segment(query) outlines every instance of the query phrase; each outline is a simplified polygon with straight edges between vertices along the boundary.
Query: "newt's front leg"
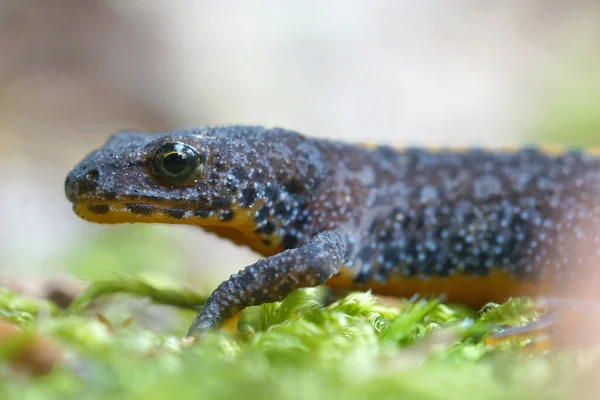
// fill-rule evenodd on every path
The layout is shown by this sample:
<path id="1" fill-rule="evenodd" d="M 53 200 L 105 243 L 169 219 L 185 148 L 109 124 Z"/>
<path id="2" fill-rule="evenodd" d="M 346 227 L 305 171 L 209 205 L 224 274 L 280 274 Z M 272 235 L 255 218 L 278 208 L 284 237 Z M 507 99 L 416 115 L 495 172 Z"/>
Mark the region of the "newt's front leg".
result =
<path id="1" fill-rule="evenodd" d="M 282 300 L 290 293 L 298 288 L 313 287 L 324 283 L 338 271 L 341 265 L 348 261 L 348 235 L 343 233 L 327 231 L 316 235 L 311 241 L 300 247 L 291 249 L 259 261 L 247 267 L 220 284 L 210 296 L 189 329 L 188 336 L 201 334 L 213 328 L 220 327 L 224 321 L 247 307 Z"/>

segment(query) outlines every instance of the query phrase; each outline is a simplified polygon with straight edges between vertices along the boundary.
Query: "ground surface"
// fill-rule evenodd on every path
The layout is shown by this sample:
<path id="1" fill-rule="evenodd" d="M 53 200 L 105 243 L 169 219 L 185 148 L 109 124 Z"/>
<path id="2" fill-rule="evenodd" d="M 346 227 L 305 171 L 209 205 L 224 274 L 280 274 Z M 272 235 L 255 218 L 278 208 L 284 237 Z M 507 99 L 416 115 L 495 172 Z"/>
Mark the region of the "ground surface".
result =
<path id="1" fill-rule="evenodd" d="M 526 338 L 498 343 L 490 342 L 489 335 L 503 325 L 522 325 L 537 316 L 529 299 L 514 299 L 500 306 L 489 305 L 481 313 L 452 307 L 435 300 L 386 301 L 386 306 L 369 293 L 354 293 L 326 306 L 323 289 L 297 291 L 281 303 L 248 309 L 241 319 L 237 333 L 215 332 L 192 346 L 180 339 L 193 315 L 193 311 L 181 311 L 181 326 L 172 333 L 154 333 L 160 329 L 141 328 L 125 313 L 112 319 L 96 313 L 104 300 L 122 291 L 138 297 L 152 298 L 154 302 L 176 304 L 172 310 L 186 309 L 202 302 L 202 298 L 181 289 L 160 287 L 136 278 L 124 276 L 118 280 L 94 283 L 66 312 L 51 303 L 18 296 L 7 290 L 0 290 L 0 390 L 1 399 L 166 399 L 233 398 L 256 399 L 365 399 L 369 398 L 438 399 L 545 399 L 572 398 L 583 387 L 580 380 L 595 362 L 589 350 L 548 352 L 541 350 Z"/>

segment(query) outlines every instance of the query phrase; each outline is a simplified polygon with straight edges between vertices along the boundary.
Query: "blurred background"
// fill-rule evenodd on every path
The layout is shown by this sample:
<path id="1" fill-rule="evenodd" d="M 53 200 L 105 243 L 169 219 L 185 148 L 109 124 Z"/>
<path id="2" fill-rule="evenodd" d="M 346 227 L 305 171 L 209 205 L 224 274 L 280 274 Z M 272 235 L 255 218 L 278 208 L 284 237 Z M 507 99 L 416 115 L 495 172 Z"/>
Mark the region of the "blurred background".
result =
<path id="1" fill-rule="evenodd" d="M 197 290 L 208 291 L 229 274 L 258 259 L 256 255 L 188 226 L 97 226 L 76 218 L 63 194 L 63 179 L 70 168 L 92 149 L 103 144 L 108 136 L 123 127 L 157 131 L 198 125 L 238 123 L 277 125 L 315 136 L 357 141 L 378 141 L 392 144 L 479 145 L 491 146 L 549 142 L 571 145 L 600 145 L 600 2 L 596 0 L 517 0 L 483 3 L 477 0 L 379 1 L 331 1 L 301 0 L 282 3 L 274 0 L 237 1 L 179 0 L 127 1 L 85 0 L 0 0 L 0 285 L 34 285 L 45 277 L 63 274 L 83 279 L 114 278 L 118 272 L 132 272 L 185 284 Z"/>

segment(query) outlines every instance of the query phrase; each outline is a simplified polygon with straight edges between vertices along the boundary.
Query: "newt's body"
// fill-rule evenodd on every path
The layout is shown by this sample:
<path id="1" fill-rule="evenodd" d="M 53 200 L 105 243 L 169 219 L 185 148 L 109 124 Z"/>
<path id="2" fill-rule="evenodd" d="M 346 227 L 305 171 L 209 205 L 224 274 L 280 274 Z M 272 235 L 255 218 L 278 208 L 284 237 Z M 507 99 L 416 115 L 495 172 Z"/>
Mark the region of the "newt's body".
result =
<path id="1" fill-rule="evenodd" d="M 548 295 L 571 293 L 597 287 L 596 274 L 585 274 L 599 261 L 600 237 L 595 228 L 600 222 L 600 159 L 588 153 L 574 152 L 552 155 L 531 148 L 512 152 L 397 150 L 387 147 L 365 147 L 304 137 L 294 132 L 256 127 L 233 126 L 174 131 L 166 134 L 118 133 L 103 147 L 87 156 L 67 177 L 66 193 L 79 217 L 96 222 L 158 222 L 193 224 L 252 248 L 266 257 L 223 282 L 211 295 L 189 333 L 213 328 L 247 306 L 280 300 L 295 288 L 315 286 L 327 282 L 330 286 L 347 289 L 372 288 L 377 292 L 399 296 L 446 293 L 450 301 L 480 304 L 520 295 Z"/>

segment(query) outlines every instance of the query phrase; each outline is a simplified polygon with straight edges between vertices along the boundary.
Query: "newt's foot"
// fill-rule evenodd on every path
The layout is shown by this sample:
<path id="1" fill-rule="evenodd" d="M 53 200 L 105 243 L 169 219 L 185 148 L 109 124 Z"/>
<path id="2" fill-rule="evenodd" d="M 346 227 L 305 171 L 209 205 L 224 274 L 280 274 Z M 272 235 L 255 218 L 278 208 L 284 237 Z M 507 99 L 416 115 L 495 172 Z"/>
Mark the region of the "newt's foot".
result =
<path id="1" fill-rule="evenodd" d="M 538 319 L 523 326 L 506 329 L 491 336 L 485 340 L 486 344 L 494 344 L 505 341 L 529 338 L 533 338 L 532 345 L 538 349 L 545 350 L 552 348 L 579 347 L 587 347 L 596 345 L 600 343 L 600 301 L 569 298 L 541 298 L 535 301 L 538 308 L 545 308 L 550 310 Z"/>
<path id="2" fill-rule="evenodd" d="M 548 350 L 552 347 L 552 340 L 550 334 L 551 329 L 559 320 L 559 316 L 555 312 L 541 316 L 539 319 L 522 326 L 508 328 L 494 334 L 484 339 L 485 345 L 496 345 L 500 343 L 512 340 L 531 339 L 531 341 L 526 347 L 534 352 L 540 352 Z"/>
<path id="3" fill-rule="evenodd" d="M 306 244 L 298 248 L 290 249 L 267 258 L 262 259 L 233 275 L 226 281 L 220 284 L 208 298 L 189 329 L 188 336 L 200 336 L 210 330 L 221 327 L 234 317 L 233 327 L 237 326 L 237 317 L 247 307 L 280 301 L 293 291 L 300 288 L 314 287 L 324 283 L 338 271 L 339 267 L 345 260 L 347 251 L 348 234 L 326 231 L 319 234 Z M 229 330 L 233 326 L 229 323 Z"/>
<path id="4" fill-rule="evenodd" d="M 186 338 L 193 338 L 195 342 L 198 340 L 205 334 L 216 327 L 208 323 L 204 324 L 192 325 L 189 330 Z M 221 330 L 228 333 L 228 334 L 235 335 L 238 333 L 238 326 L 239 320 L 243 314 L 243 312 L 238 312 L 238 313 L 224 321 L 221 327 Z"/>

